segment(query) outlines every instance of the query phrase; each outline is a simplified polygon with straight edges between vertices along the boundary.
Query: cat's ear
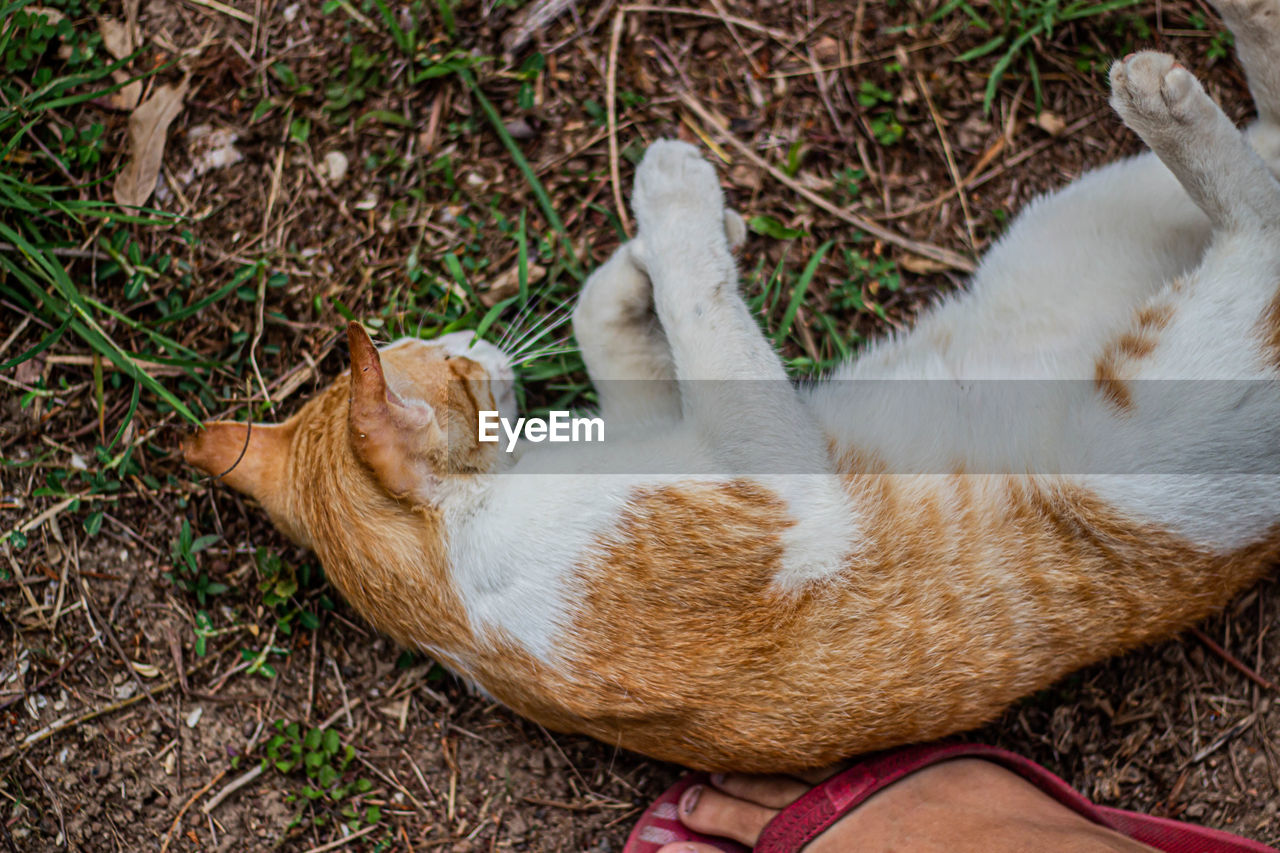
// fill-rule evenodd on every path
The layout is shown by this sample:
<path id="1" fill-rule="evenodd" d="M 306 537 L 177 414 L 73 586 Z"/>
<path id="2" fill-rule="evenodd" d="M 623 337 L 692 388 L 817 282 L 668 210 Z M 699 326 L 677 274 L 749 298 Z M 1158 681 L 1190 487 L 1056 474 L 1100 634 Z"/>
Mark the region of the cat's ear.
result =
<path id="1" fill-rule="evenodd" d="M 217 477 L 233 488 L 255 498 L 270 510 L 283 503 L 281 492 L 286 486 L 285 472 L 294 428 L 292 422 L 280 425 L 211 422 L 183 442 L 183 453 L 187 462 L 212 476 Z"/>
<path id="2" fill-rule="evenodd" d="M 352 321 L 348 326 L 348 338 L 351 357 L 349 424 L 350 441 L 357 457 L 371 469 L 383 487 L 398 498 L 411 497 L 425 503 L 430 503 L 437 481 L 437 465 L 443 460 L 445 437 L 432 407 L 424 401 L 402 399 L 388 387 L 379 353 L 361 324 Z"/>

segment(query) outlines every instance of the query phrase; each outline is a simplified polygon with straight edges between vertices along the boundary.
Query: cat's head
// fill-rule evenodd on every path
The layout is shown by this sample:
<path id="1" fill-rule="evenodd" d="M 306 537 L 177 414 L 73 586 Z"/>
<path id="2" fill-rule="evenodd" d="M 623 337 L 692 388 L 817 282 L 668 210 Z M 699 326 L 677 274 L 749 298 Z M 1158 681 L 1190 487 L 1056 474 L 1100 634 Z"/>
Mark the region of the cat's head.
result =
<path id="1" fill-rule="evenodd" d="M 280 529 L 300 544 L 313 546 L 327 502 L 348 505 L 357 513 L 362 505 L 436 507 L 456 479 L 490 471 L 497 465 L 497 445 L 478 441 L 478 411 L 497 410 L 505 417 L 515 416 L 514 375 L 508 356 L 492 344 L 474 339 L 472 332 L 449 333 L 430 342 L 406 337 L 378 351 L 360 324 L 348 324 L 351 368 L 282 425 L 211 422 L 182 446 L 187 462 L 259 501 Z"/>

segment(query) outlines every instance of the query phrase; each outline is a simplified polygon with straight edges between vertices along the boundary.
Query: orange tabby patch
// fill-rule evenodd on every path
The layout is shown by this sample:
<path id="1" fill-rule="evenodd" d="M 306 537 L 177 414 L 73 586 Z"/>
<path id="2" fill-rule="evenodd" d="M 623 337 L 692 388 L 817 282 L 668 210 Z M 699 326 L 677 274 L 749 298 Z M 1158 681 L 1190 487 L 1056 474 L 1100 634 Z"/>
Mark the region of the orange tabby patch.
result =
<path id="1" fill-rule="evenodd" d="M 811 767 L 898 743 L 935 738 L 991 720 L 1011 702 L 1086 664 L 1176 630 L 1218 608 L 1230 591 L 1259 576 L 1280 554 L 1280 530 L 1266 542 L 1227 557 L 1215 557 L 1162 531 L 1123 519 L 1087 494 L 1069 488 L 1036 486 L 1008 477 L 903 477 L 850 475 L 847 488 L 861 507 L 879 507 L 869 537 L 881 550 L 839 576 L 794 594 L 771 583 L 781 557 L 778 499 L 751 483 L 660 489 L 638 496 L 618 533 L 580 573 L 581 602 L 566 651 L 572 674 L 545 671 L 512 648 L 480 669 L 483 682 L 513 708 L 554 728 L 590 734 L 606 742 L 698 768 L 770 771 Z"/>
<path id="2" fill-rule="evenodd" d="M 1129 411 L 1133 405 L 1128 384 L 1124 378 L 1134 362 L 1148 356 L 1154 351 L 1159 333 L 1168 325 L 1174 313 L 1174 307 L 1165 301 L 1144 306 L 1136 314 L 1131 328 L 1106 345 L 1095 364 L 1094 384 L 1103 397 L 1119 411 Z M 1175 283 L 1170 288 L 1176 293 L 1182 285 Z"/>

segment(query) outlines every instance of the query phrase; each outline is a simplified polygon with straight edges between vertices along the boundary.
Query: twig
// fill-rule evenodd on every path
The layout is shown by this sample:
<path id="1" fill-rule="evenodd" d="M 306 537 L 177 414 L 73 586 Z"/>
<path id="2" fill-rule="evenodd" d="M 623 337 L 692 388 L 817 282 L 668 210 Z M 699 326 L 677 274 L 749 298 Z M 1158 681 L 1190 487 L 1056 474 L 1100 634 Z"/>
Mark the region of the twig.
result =
<path id="1" fill-rule="evenodd" d="M 1198 763 L 1219 749 L 1228 742 L 1241 734 L 1253 725 L 1258 720 L 1258 712 L 1254 711 L 1214 738 L 1210 743 L 1192 755 L 1185 766 Z"/>
<path id="2" fill-rule="evenodd" d="M 416 777 L 426 793 L 431 800 L 433 805 L 438 807 L 439 803 L 438 799 L 433 791 L 426 781 L 420 769 L 406 750 L 401 749 L 401 753 L 409 763 Z"/>
<path id="3" fill-rule="evenodd" d="M 342 847 L 381 828 L 378 824 L 373 824 L 343 838 L 315 847 L 309 849 L 304 853 L 322 853 Z"/>
<path id="4" fill-rule="evenodd" d="M 357 755 L 356 760 L 371 772 L 396 789 L 408 799 L 418 811 L 425 815 L 429 814 L 425 806 L 402 784 L 389 772 L 385 772 L 361 756 Z"/>
<path id="5" fill-rule="evenodd" d="M 24 753 L 34 745 L 68 729 L 133 705 L 145 699 L 145 694 L 135 694 L 133 696 L 78 715 L 64 717 L 25 737 L 15 746 L 11 746 L 0 753 L 0 762 Z M 187 668 L 185 674 L 188 678 L 214 660 L 218 655 L 211 655 Z M 178 679 L 174 676 L 151 690 L 153 695 L 159 695 L 178 685 Z"/>
<path id="6" fill-rule="evenodd" d="M 932 98 L 931 94 L 922 74 L 916 70 L 915 75 L 918 86 L 924 97 L 943 149 L 946 164 L 961 205 L 971 252 L 977 250 L 977 240 L 974 228 L 973 219 L 967 197 L 948 138 L 944 129 L 941 117 Z"/>
<path id="7" fill-rule="evenodd" d="M 688 92 L 680 92 L 678 98 L 704 122 L 716 129 L 725 140 L 745 157 L 759 167 L 767 171 L 773 178 L 821 209 L 881 240 L 965 273 L 972 273 L 977 266 L 971 259 L 942 247 L 910 239 L 876 223 L 850 213 L 836 206 L 791 178 L 769 163 L 720 124 L 706 107 Z"/>
<path id="8" fill-rule="evenodd" d="M 1049 138 L 1040 141 L 1014 155 L 1005 161 L 976 177 L 968 177 L 961 183 L 966 190 L 975 189 L 1055 144 L 1058 138 Z M 885 218 L 898 219 L 910 216 L 935 207 L 955 195 L 958 190 L 953 186 L 933 199 L 887 214 Z M 1095 110 L 1077 120 L 1065 128 L 1060 136 L 1068 136 L 1091 124 L 1096 118 L 1100 110 Z"/>
<path id="9" fill-rule="evenodd" d="M 256 24 L 254 17 L 240 10 L 215 0 L 189 0 L 187 1 L 210 9 L 249 24 Z"/>
<path id="10" fill-rule="evenodd" d="M 347 728 L 350 729 L 354 728 L 354 722 L 350 710 L 351 705 L 345 685 L 344 681 L 337 663 L 333 658 L 328 658 L 339 684 L 340 690 L 343 700 L 343 711 L 345 715 Z"/>
<path id="11" fill-rule="evenodd" d="M 206 802 L 200 809 L 203 814 L 208 815 L 229 796 L 257 779 L 264 772 L 262 764 L 258 764 L 229 783 L 221 790 Z"/>
<path id="12" fill-rule="evenodd" d="M 767 35 L 776 40 L 790 46 L 800 40 L 787 32 L 762 25 L 749 19 L 686 7 L 643 5 L 632 4 L 620 8 L 621 12 L 646 12 L 662 14 L 682 15 L 706 18 L 720 21 Z"/>
<path id="13" fill-rule="evenodd" d="M 30 323 L 32 318 L 29 314 L 17 325 L 0 346 L 0 359 L 13 342 L 27 327 Z M 9 244 L 0 243 L 0 250 L 8 249 L 12 251 L 15 248 Z"/>
<path id="14" fill-rule="evenodd" d="M 615 205 L 624 233 L 630 238 L 632 230 L 622 192 L 620 178 L 617 136 L 616 83 L 618 54 L 621 35 L 625 18 L 626 8 L 619 8 L 614 15 L 610 40 L 606 89 L 609 158 L 610 162 L 610 174 Z"/>
<path id="15" fill-rule="evenodd" d="M 226 768 L 220 771 L 205 785 L 191 796 L 179 810 L 164 838 L 159 853 L 166 853 L 168 849 L 174 834 L 180 825 L 182 819 L 193 803 L 207 792 L 225 776 L 228 771 Z"/>
<path id="16" fill-rule="evenodd" d="M 1254 683 L 1268 690 L 1277 690 L 1277 685 L 1265 678 L 1213 640 L 1200 629 L 1193 626 L 1190 630 L 1192 634 L 1212 651 Z"/>
<path id="17" fill-rule="evenodd" d="M 720 0 L 710 0 L 711 4 L 729 32 L 731 37 L 735 43 L 749 67 L 753 67 L 755 64 L 752 59 L 751 55 L 739 34 L 734 22 L 730 18 L 727 14 Z"/>

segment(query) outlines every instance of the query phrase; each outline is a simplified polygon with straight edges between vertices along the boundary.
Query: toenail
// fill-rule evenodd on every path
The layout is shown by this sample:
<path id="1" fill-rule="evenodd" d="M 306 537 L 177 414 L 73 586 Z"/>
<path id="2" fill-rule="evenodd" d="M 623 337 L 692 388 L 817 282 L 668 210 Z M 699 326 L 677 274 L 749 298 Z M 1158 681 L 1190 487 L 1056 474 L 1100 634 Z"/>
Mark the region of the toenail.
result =
<path id="1" fill-rule="evenodd" d="M 696 806 L 703 790 L 703 785 L 695 785 L 686 790 L 680 799 L 679 808 L 680 814 L 690 815 L 696 807 Z"/>
<path id="2" fill-rule="evenodd" d="M 715 773 L 710 776 L 710 780 L 713 785 L 717 787 L 723 787 L 726 777 L 724 773 Z"/>

